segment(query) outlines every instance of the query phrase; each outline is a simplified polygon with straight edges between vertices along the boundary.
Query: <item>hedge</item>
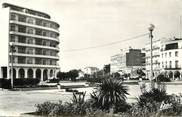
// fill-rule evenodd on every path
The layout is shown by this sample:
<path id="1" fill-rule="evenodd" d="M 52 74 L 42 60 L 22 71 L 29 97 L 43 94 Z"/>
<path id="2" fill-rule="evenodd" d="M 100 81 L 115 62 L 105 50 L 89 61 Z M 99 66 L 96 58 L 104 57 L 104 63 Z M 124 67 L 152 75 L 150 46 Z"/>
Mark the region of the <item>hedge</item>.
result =
<path id="1" fill-rule="evenodd" d="M 14 85 L 14 87 L 19 88 L 28 87 L 32 87 L 37 86 L 40 81 L 40 80 L 36 78 L 37 79 L 33 78 L 25 78 L 27 79 L 23 78 L 18 78 L 20 79 L 14 79 L 13 83 Z M 0 86 L 1 88 L 10 89 L 11 87 L 11 79 L 0 79 Z"/>

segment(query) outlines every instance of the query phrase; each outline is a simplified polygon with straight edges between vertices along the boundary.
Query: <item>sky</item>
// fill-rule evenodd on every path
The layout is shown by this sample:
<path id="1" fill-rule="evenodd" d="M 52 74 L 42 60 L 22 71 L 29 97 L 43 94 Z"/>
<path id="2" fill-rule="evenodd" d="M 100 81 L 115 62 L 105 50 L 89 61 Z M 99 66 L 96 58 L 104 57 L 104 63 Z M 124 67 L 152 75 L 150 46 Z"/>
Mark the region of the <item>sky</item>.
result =
<path id="1" fill-rule="evenodd" d="M 130 40 L 130 39 L 139 35 L 145 34 L 149 32 L 148 30 L 149 24 L 154 24 L 155 28 L 153 32 L 154 34 L 154 39 L 159 39 L 165 37 L 167 38 L 178 37 L 180 36 L 180 16 L 182 16 L 182 0 L 0 0 L 0 3 L 6 2 L 25 7 L 44 12 L 50 14 L 51 18 L 60 24 L 60 59 L 59 63 L 62 71 L 67 71 L 73 69 L 82 69 L 87 66 L 92 66 L 97 67 L 101 69 L 104 65 L 110 63 L 110 57 L 121 52 L 121 49 L 126 49 L 130 47 L 139 49 L 144 48 L 145 44 L 150 41 L 148 35 L 138 38 Z M 101 46 L 112 42 L 120 42 L 107 46 Z M 100 46 L 100 47 L 89 49 L 85 49 L 83 48 L 94 47 L 96 46 Z M 79 51 L 71 51 L 76 49 L 79 49 Z"/>

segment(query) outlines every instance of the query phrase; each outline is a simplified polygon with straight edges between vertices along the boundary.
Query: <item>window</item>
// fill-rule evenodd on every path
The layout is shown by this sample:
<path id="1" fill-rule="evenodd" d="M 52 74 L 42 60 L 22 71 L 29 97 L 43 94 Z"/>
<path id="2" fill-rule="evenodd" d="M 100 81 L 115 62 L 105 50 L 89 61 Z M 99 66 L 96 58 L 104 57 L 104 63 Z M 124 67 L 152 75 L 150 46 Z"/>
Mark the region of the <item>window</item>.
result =
<path id="1" fill-rule="evenodd" d="M 26 27 L 24 26 L 20 26 L 19 24 L 18 29 L 18 31 L 22 33 L 26 33 Z"/>
<path id="2" fill-rule="evenodd" d="M 42 33 L 42 31 L 38 29 L 36 29 L 36 35 L 41 35 Z"/>
<path id="3" fill-rule="evenodd" d="M 162 68 L 164 68 L 164 63 L 162 61 Z"/>
<path id="4" fill-rule="evenodd" d="M 10 27 L 10 31 L 16 31 L 16 26 L 15 25 L 11 25 Z"/>
<path id="5" fill-rule="evenodd" d="M 22 43 L 26 43 L 26 37 L 22 36 L 18 36 L 18 42 Z"/>
<path id="6" fill-rule="evenodd" d="M 27 54 L 33 54 L 33 49 L 32 48 L 28 48 L 27 50 Z"/>
<path id="7" fill-rule="evenodd" d="M 33 59 L 32 58 L 28 58 L 27 60 L 27 64 L 33 64 Z"/>
<path id="8" fill-rule="evenodd" d="M 178 57 L 178 51 L 175 51 L 175 57 Z"/>
<path id="9" fill-rule="evenodd" d="M 165 68 L 167 68 L 167 60 L 165 63 Z"/>
<path id="10" fill-rule="evenodd" d="M 29 44 L 33 44 L 33 38 L 27 38 L 27 43 Z"/>
<path id="11" fill-rule="evenodd" d="M 42 53 L 44 55 L 46 55 L 46 50 L 43 50 Z"/>
<path id="12" fill-rule="evenodd" d="M 11 37 L 11 42 L 16 42 L 16 38 L 15 35 L 11 35 L 10 39 Z"/>
<path id="13" fill-rule="evenodd" d="M 42 24 L 42 20 L 36 19 L 36 25 L 37 25 L 41 26 Z"/>
<path id="14" fill-rule="evenodd" d="M 19 16 L 18 19 L 18 21 L 22 22 L 26 22 L 26 17 L 24 16 Z"/>
<path id="15" fill-rule="evenodd" d="M 43 65 L 46 65 L 46 60 L 43 59 L 42 63 L 43 61 Z"/>
<path id="16" fill-rule="evenodd" d="M 46 46 L 47 44 L 45 40 L 44 42 L 43 40 L 42 45 Z"/>
<path id="17" fill-rule="evenodd" d="M 42 34 L 43 36 L 47 36 L 49 34 L 45 31 L 43 31 Z"/>
<path id="18" fill-rule="evenodd" d="M 165 53 L 165 58 L 167 58 L 167 53 Z"/>
<path id="19" fill-rule="evenodd" d="M 46 27 L 50 26 L 49 25 L 47 22 L 43 22 L 43 26 Z"/>
<path id="20" fill-rule="evenodd" d="M 30 17 L 27 21 L 27 23 L 34 24 L 34 20 L 31 18 Z"/>
<path id="21" fill-rule="evenodd" d="M 14 14 L 11 14 L 11 18 L 9 19 L 14 20 L 18 19 L 15 17 L 18 17 Z"/>
<path id="22" fill-rule="evenodd" d="M 172 68 L 172 61 L 169 61 L 169 68 Z"/>
<path id="23" fill-rule="evenodd" d="M 27 33 L 30 34 L 34 34 L 34 30 L 32 29 L 28 29 Z"/>
<path id="24" fill-rule="evenodd" d="M 179 61 L 177 59 L 175 62 L 175 68 L 179 68 Z"/>
<path id="25" fill-rule="evenodd" d="M 169 57 L 171 57 L 171 52 L 169 52 Z"/>

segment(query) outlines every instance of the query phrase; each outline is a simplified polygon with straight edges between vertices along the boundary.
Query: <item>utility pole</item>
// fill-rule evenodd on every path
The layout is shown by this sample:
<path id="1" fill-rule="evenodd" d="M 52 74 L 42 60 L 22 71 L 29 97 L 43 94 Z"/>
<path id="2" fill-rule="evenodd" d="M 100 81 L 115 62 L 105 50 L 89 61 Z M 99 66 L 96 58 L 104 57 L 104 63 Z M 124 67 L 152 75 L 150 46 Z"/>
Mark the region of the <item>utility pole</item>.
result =
<path id="1" fill-rule="evenodd" d="M 13 83 L 13 54 L 15 50 L 15 48 L 13 42 L 10 42 L 9 45 L 10 45 L 11 53 L 11 86 L 12 90 L 14 86 Z"/>
<path id="2" fill-rule="evenodd" d="M 150 68 L 151 66 L 150 75 L 150 80 L 152 84 L 153 76 L 153 46 L 152 48 L 153 44 L 153 40 L 152 42 L 153 37 L 153 33 L 152 33 L 155 27 L 153 24 L 150 24 L 150 27 L 148 29 L 150 33 L 149 32 L 150 44 L 150 65 L 151 63 Z"/>

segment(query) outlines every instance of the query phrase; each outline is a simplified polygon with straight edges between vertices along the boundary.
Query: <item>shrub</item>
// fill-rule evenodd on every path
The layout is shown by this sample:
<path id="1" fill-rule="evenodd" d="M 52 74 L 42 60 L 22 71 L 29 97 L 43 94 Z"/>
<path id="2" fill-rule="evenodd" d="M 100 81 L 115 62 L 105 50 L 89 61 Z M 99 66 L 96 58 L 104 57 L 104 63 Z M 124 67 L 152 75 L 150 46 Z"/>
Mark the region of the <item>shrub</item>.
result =
<path id="1" fill-rule="evenodd" d="M 154 88 L 149 91 L 150 92 L 145 92 L 141 95 L 139 97 L 137 100 L 138 100 L 138 102 L 132 105 L 132 107 L 130 111 L 131 115 L 137 117 L 144 117 L 155 116 L 158 111 L 159 111 L 161 103 L 162 102 L 170 99 L 170 97 L 171 96 L 167 95 L 166 91 L 161 89 L 155 88 Z"/>
<path id="2" fill-rule="evenodd" d="M 6 79 L 2 78 L 4 79 L 0 79 L 0 84 L 1 88 L 8 89 L 12 88 L 11 87 L 11 80 L 10 79 Z"/>
<path id="3" fill-rule="evenodd" d="M 41 81 L 39 79 L 31 78 L 21 78 L 17 79 L 14 79 L 14 86 L 17 87 L 32 87 L 38 85 L 38 83 Z"/>
<path id="4" fill-rule="evenodd" d="M 25 87 L 32 87 L 38 85 L 38 83 L 41 81 L 39 79 L 29 78 L 24 79 L 26 78 L 17 78 L 19 79 L 14 79 L 13 81 L 14 87 L 18 88 Z M 2 88 L 9 89 L 11 88 L 11 79 L 0 79 L 0 85 Z"/>
<path id="5" fill-rule="evenodd" d="M 143 94 L 139 96 L 138 100 L 138 104 L 142 107 L 146 106 L 148 104 L 146 103 L 151 103 L 151 105 L 154 101 L 157 102 L 162 102 L 164 100 L 169 99 L 169 97 L 166 92 L 165 90 L 161 90 L 156 88 L 153 88 L 152 90 L 148 92 L 144 92 Z"/>
<path id="6" fill-rule="evenodd" d="M 125 107 L 129 107 L 126 102 L 126 95 L 128 94 L 127 91 L 127 87 L 125 86 L 123 86 L 122 81 L 113 79 L 105 79 L 99 86 L 99 87 L 95 93 L 94 91 L 91 95 L 91 99 L 92 107 L 98 109 L 109 111 L 113 107 L 115 112 L 121 111 L 126 111 L 127 108 Z"/>
<path id="7" fill-rule="evenodd" d="M 170 82 L 171 81 L 170 78 L 167 77 L 163 74 L 159 74 L 155 80 L 155 81 L 162 82 Z"/>
<path id="8" fill-rule="evenodd" d="M 57 83 L 61 80 L 54 78 L 52 79 L 51 80 L 50 78 L 49 83 Z"/>
<path id="9" fill-rule="evenodd" d="M 73 98 L 71 102 L 67 102 L 63 104 L 60 100 L 58 103 L 44 102 L 43 104 L 39 104 L 35 105 L 37 109 L 37 111 L 36 109 L 37 114 L 42 115 L 53 115 L 57 116 L 61 115 L 68 116 L 74 116 L 78 115 L 79 116 L 84 115 L 86 114 L 86 110 L 90 107 L 90 104 L 89 103 L 85 101 L 85 93 L 81 94 L 81 92 L 78 96 L 76 93 L 73 93 Z"/>

